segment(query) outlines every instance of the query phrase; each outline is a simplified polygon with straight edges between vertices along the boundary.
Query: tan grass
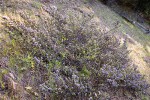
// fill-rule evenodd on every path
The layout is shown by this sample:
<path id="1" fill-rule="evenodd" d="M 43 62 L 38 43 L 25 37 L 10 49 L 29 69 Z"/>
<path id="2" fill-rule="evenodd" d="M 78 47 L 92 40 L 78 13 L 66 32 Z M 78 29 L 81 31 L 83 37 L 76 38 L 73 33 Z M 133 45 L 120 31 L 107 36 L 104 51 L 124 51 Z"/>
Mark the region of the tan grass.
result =
<path id="1" fill-rule="evenodd" d="M 149 64 L 145 62 L 144 58 L 147 57 L 147 53 L 144 48 L 143 45 L 139 44 L 141 43 L 135 42 L 134 44 L 130 43 L 128 43 L 128 47 L 127 45 L 129 52 L 130 50 L 129 56 L 133 62 L 134 64 L 138 66 L 138 70 L 139 70 L 141 74 L 145 75 L 148 82 L 150 83 L 150 65 Z"/>

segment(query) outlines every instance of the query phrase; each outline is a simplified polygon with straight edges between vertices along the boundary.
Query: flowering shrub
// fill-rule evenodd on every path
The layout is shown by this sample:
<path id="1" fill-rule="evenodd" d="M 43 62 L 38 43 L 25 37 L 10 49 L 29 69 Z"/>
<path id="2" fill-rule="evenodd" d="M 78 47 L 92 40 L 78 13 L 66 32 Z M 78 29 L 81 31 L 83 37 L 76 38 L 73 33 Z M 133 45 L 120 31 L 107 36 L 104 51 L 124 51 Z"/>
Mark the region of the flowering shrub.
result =
<path id="1" fill-rule="evenodd" d="M 103 95 L 101 87 L 109 87 L 107 88 L 102 88 L 107 92 L 109 88 L 113 88 L 117 89 L 121 88 L 127 91 L 140 92 L 144 92 L 149 87 L 147 83 L 143 80 L 143 76 L 136 70 L 133 64 L 129 61 L 128 56 L 128 52 L 125 47 L 126 46 L 121 46 L 119 42 L 116 37 L 108 33 L 102 33 L 96 29 L 96 26 L 92 26 L 90 22 L 93 17 L 80 12 L 75 11 L 72 13 L 68 11 L 69 15 L 62 15 L 55 7 L 49 6 L 51 7 L 42 7 L 49 15 L 48 17 L 44 16 L 39 18 L 40 23 L 45 23 L 40 27 L 35 23 L 28 19 L 29 17 L 28 15 L 24 14 L 21 15 L 25 22 L 26 23 L 12 22 L 10 26 L 8 21 L 4 24 L 8 27 L 9 31 L 15 33 L 10 35 L 10 37 L 15 39 L 16 45 L 20 46 L 23 51 L 24 55 L 31 55 L 33 65 L 35 66 L 30 69 L 34 69 L 35 82 L 37 82 L 35 87 L 41 94 L 41 98 L 63 98 L 61 97 L 70 99 L 72 98 L 77 99 L 82 99 L 93 98 L 97 99 Z M 101 90 L 102 94 L 98 92 Z M 28 61 L 29 64 L 32 61 Z M 17 67 L 17 64 L 13 65 Z M 55 8 L 55 10 L 52 9 Z M 20 59 L 22 61 L 24 60 Z"/>

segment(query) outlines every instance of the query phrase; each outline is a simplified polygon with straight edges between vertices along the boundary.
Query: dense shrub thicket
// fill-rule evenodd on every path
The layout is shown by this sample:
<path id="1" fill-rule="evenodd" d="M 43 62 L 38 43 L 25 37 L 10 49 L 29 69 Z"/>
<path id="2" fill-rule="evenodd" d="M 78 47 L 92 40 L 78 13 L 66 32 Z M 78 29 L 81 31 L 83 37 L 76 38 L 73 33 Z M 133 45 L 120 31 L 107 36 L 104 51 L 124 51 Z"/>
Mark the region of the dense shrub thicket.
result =
<path id="1" fill-rule="evenodd" d="M 10 63 L 11 67 L 17 74 L 23 73 L 23 75 L 32 71 L 33 83 L 30 82 L 25 84 L 29 84 L 41 93 L 40 98 L 49 98 L 58 99 L 62 98 L 73 99 L 87 99 L 91 98 L 95 99 L 106 97 L 104 92 L 114 90 L 119 90 L 131 92 L 144 92 L 149 87 L 147 83 L 143 80 L 143 76 L 137 71 L 135 66 L 129 61 L 128 56 L 128 52 L 126 49 L 125 44 L 121 45 L 117 39 L 113 35 L 106 33 L 102 33 L 94 26 L 90 24 L 92 17 L 87 15 L 83 13 L 82 14 L 72 10 L 69 15 L 63 16 L 57 9 L 51 10 L 56 7 L 46 7 L 42 8 L 49 14 L 49 17 L 43 16 L 39 18 L 40 24 L 44 23 L 42 27 L 40 27 L 35 23 L 31 22 L 29 15 L 25 14 L 22 14 L 22 18 L 26 21 L 23 23 L 13 21 L 9 22 L 6 21 L 4 24 L 9 30 L 5 30 L 8 32 L 13 43 L 9 45 L 14 49 L 14 47 L 19 46 L 18 52 L 14 51 L 10 55 Z M 16 55 L 20 53 L 22 55 Z"/>

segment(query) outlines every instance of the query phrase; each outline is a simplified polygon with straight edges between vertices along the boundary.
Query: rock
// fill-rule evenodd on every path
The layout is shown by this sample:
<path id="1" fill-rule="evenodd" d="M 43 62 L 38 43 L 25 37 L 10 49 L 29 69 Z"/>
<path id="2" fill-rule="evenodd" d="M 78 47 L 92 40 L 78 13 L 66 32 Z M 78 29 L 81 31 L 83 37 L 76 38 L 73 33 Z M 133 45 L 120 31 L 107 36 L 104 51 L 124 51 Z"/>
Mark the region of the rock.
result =
<path id="1" fill-rule="evenodd" d="M 9 20 L 11 19 L 7 16 L 3 16 L 1 17 L 5 20 Z"/>

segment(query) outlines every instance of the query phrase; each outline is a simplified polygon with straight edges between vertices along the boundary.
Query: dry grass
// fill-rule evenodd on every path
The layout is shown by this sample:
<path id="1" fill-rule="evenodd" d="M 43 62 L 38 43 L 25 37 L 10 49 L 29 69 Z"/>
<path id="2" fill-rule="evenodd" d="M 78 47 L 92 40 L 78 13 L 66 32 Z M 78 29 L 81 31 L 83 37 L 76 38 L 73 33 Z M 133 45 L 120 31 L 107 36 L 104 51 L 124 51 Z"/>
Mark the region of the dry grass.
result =
<path id="1" fill-rule="evenodd" d="M 132 44 L 128 43 L 128 50 L 131 51 L 129 55 L 132 60 L 134 63 L 135 64 L 138 66 L 139 70 L 142 74 L 147 76 L 148 81 L 150 82 L 150 65 L 144 61 L 144 57 L 147 57 L 147 52 L 145 51 L 143 46 L 138 43 Z"/>

